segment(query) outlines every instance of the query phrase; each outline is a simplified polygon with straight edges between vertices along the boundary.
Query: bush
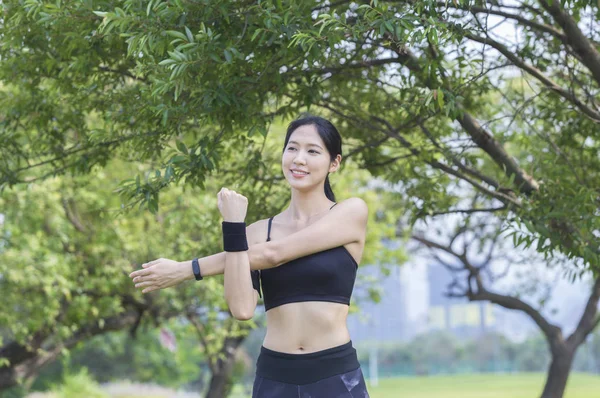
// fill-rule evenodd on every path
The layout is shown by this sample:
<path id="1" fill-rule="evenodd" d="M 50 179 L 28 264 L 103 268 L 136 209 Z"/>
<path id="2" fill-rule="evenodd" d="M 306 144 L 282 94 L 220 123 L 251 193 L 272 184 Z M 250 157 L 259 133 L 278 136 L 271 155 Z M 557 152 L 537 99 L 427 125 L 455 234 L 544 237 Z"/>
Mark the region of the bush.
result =
<path id="1" fill-rule="evenodd" d="M 88 369 L 84 367 L 80 369 L 78 373 L 74 374 L 69 372 L 65 373 L 63 381 L 60 385 L 55 386 L 51 389 L 51 393 L 57 397 L 64 398 L 79 398 L 83 397 L 90 398 L 109 398 L 109 396 L 102 391 L 99 385 L 88 373 Z"/>

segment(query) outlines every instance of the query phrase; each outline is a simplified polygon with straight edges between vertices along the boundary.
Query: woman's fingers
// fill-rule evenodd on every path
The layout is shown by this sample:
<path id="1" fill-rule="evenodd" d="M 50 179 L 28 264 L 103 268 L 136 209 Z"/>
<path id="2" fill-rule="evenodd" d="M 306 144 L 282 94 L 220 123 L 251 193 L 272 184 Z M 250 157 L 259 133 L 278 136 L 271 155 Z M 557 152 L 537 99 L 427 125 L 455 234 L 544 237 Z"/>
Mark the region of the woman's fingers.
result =
<path id="1" fill-rule="evenodd" d="M 150 269 L 141 269 L 143 270 L 138 270 L 133 272 L 129 275 L 132 279 L 133 278 L 140 276 L 146 276 L 151 274 L 152 270 Z"/>
<path id="2" fill-rule="evenodd" d="M 153 275 L 148 275 L 146 276 L 140 276 L 133 278 L 132 282 L 133 281 L 135 283 L 152 281 L 155 279 L 151 276 Z"/>
<path id="3" fill-rule="evenodd" d="M 143 289 L 141 293 L 146 293 L 157 290 L 162 289 L 158 285 L 160 278 L 156 273 L 158 269 L 152 266 L 160 264 L 164 259 L 160 258 L 149 262 L 142 264 L 143 269 L 135 271 L 129 274 L 136 289 L 139 288 Z"/>
<path id="4" fill-rule="evenodd" d="M 144 268 L 147 268 L 163 260 L 161 257 L 160 259 L 158 259 L 151 261 L 147 263 L 142 264 L 143 269 Z"/>

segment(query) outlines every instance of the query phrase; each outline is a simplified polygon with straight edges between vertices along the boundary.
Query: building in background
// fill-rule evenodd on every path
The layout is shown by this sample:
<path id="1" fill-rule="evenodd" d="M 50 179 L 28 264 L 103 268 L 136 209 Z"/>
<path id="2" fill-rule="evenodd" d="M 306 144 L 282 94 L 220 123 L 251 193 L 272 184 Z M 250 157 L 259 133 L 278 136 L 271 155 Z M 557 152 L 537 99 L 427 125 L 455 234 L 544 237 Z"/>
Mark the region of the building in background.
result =
<path id="1" fill-rule="evenodd" d="M 378 280 L 382 293 L 380 303 L 370 302 L 364 285 L 358 281 L 352 301 L 358 303 L 359 312 L 350 315 L 348 319 L 348 327 L 353 340 L 358 343 L 370 341 L 387 342 L 408 341 L 420 334 L 436 330 L 445 330 L 451 332 L 459 338 L 467 338 L 488 332 L 497 332 L 514 341 L 520 341 L 540 331 L 529 317 L 519 311 L 511 310 L 486 302 L 470 302 L 464 298 L 454 298 L 445 296 L 452 279 L 448 271 L 439 264 L 423 261 L 416 258 L 402 266 L 393 266 L 389 277 L 383 277 L 378 267 L 370 265 L 360 266 L 360 279 L 371 278 Z M 551 304 L 544 310 L 543 314 L 569 334 L 576 325 L 590 290 L 584 282 L 569 283 L 562 281 L 556 285 Z M 494 285 L 493 289 L 502 287 Z"/>
<path id="2" fill-rule="evenodd" d="M 428 323 L 428 330 L 444 330 L 449 331 L 459 337 L 474 337 L 492 331 L 497 331 L 498 324 L 496 317 L 497 308 L 489 302 L 470 302 L 465 298 L 447 297 L 448 289 L 452 282 L 452 276 L 443 266 L 433 263 L 427 266 L 427 278 L 429 294 L 427 315 Z"/>

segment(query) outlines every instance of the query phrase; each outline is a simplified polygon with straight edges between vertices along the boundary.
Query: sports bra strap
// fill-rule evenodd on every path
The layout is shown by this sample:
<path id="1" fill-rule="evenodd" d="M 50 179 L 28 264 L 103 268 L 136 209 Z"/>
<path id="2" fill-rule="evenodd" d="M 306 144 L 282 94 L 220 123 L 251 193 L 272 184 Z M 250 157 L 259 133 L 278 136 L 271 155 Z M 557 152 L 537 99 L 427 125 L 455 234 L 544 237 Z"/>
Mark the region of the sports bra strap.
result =
<path id="1" fill-rule="evenodd" d="M 274 216 L 270 218 L 269 217 L 268 227 L 268 231 L 267 242 L 270 241 L 270 235 L 271 227 Z M 329 210 L 335 206 L 336 204 L 337 206 L 337 202 L 331 206 Z"/>
<path id="2" fill-rule="evenodd" d="M 272 221 L 274 217 L 274 216 L 270 218 L 268 224 L 268 233 L 267 242 L 270 241 L 270 234 Z"/>

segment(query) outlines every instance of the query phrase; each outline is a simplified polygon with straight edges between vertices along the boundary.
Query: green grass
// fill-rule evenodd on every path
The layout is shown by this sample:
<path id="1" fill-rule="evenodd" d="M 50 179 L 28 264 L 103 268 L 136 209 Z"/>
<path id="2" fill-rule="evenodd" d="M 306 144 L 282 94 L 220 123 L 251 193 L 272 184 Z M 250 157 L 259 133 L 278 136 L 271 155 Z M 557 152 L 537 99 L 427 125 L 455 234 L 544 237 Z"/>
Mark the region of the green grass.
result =
<path id="1" fill-rule="evenodd" d="M 530 373 L 532 374 L 521 373 L 513 375 L 504 374 L 498 375 L 486 374 L 418 377 L 407 377 L 380 379 L 378 387 L 368 387 L 371 398 L 520 398 L 538 398 L 541 394 L 545 379 L 545 374 Z M 600 398 L 600 376 L 596 375 L 571 373 L 564 398 Z M 232 394 L 230 398 L 247 398 L 238 389 L 236 393 Z"/>
<path id="2" fill-rule="evenodd" d="M 541 395 L 545 379 L 545 374 L 517 374 L 515 375 L 468 375 L 446 376 L 418 377 L 386 379 L 381 379 L 378 387 L 373 387 L 369 389 L 372 398 L 387 398 L 398 397 L 427 398 L 431 397 L 442 398 L 535 398 Z M 600 376 L 581 374 L 571 374 L 564 398 L 597 398 L 600 394 Z"/>

